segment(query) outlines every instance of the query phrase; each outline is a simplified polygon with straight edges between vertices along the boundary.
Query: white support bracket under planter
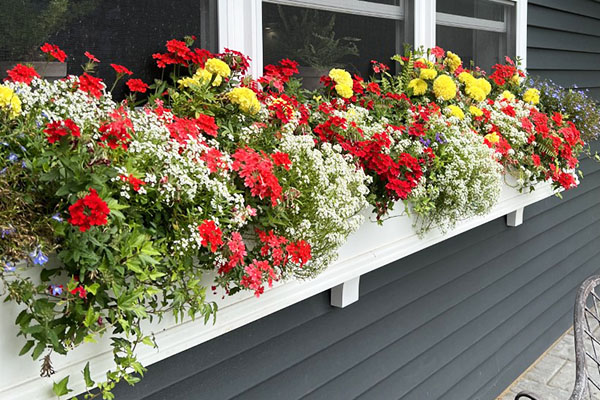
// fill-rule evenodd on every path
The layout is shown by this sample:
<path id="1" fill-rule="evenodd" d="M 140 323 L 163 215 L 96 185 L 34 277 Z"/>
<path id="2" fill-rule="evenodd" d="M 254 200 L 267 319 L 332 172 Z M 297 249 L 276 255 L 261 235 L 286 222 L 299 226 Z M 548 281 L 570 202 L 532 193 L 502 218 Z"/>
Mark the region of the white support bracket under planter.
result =
<path id="1" fill-rule="evenodd" d="M 523 219 L 524 207 L 521 207 L 510 213 L 506 215 L 506 222 L 507 226 L 511 227 L 515 227 L 520 225 L 523 223 Z"/>
<path id="2" fill-rule="evenodd" d="M 360 276 L 359 277 L 354 278 L 332 288 L 331 291 L 331 305 L 339 308 L 343 308 L 359 300 L 359 296 Z"/>

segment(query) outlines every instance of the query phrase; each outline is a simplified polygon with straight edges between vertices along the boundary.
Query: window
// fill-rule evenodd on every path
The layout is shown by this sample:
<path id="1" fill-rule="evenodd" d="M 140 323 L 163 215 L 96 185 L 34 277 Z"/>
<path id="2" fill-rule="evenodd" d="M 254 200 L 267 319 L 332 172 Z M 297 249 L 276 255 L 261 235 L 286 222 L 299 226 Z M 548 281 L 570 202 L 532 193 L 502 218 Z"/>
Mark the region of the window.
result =
<path id="1" fill-rule="evenodd" d="M 329 69 L 336 67 L 344 68 L 353 73 L 368 76 L 370 72 L 370 60 L 388 62 L 391 56 L 402 51 L 402 45 L 406 40 L 403 4 L 397 0 L 361 1 L 357 0 L 335 1 L 301 0 L 292 1 L 282 0 L 265 0 L 262 6 L 262 15 L 263 65 L 275 63 L 284 58 L 298 61 L 300 65 L 300 74 L 306 87 L 316 87 L 320 76 L 326 74 Z"/>
<path id="2" fill-rule="evenodd" d="M 460 55 L 463 60 L 464 65 L 468 67 L 471 62 L 489 72 L 491 65 L 504 62 L 504 56 L 516 57 L 516 6 L 514 2 L 505 0 L 437 0 L 436 19 L 436 39 L 437 45 Z"/>
<path id="3" fill-rule="evenodd" d="M 135 77 L 151 83 L 155 77 L 160 77 L 160 71 L 156 67 L 151 55 L 157 52 L 164 52 L 165 41 L 175 38 L 182 38 L 186 35 L 195 35 L 198 39 L 197 45 L 217 51 L 217 0 L 195 0 L 163 1 L 157 0 L 135 1 L 109 0 L 2 0 L 3 22 L 0 26 L 0 77 L 17 62 L 33 62 L 43 60 L 39 48 L 45 42 L 56 44 L 66 52 L 69 57 L 63 74 L 80 74 L 86 59 L 83 52 L 88 51 L 102 61 L 98 66 L 97 75 L 104 79 L 110 88 L 115 75 L 109 64 L 114 63 L 122 64 L 133 71 Z M 117 97 L 122 97 L 124 84 L 120 82 L 114 93 Z M 37 70 L 49 70 L 43 66 Z"/>

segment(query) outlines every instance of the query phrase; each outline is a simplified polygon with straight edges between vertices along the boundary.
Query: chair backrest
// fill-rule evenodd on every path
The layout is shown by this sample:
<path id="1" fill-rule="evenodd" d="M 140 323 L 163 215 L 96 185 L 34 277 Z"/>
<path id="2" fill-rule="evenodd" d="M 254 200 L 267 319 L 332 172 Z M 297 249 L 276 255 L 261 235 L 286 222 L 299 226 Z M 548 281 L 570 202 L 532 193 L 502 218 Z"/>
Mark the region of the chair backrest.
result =
<path id="1" fill-rule="evenodd" d="M 575 344 L 576 378 L 575 386 L 572 394 L 569 400 L 600 399 L 600 298 L 596 293 L 596 287 L 600 285 L 600 275 L 595 275 L 585 280 L 581 285 L 577 293 L 574 314 L 574 332 Z"/>

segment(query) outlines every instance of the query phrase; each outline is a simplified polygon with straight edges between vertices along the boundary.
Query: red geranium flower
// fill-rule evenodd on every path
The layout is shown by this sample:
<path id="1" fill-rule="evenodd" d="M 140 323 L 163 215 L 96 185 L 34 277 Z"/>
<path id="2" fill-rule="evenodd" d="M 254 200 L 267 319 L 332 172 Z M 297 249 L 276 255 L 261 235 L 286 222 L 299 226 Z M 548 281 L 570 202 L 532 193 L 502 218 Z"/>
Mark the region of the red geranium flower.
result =
<path id="1" fill-rule="evenodd" d="M 250 189 L 253 196 L 257 196 L 262 199 L 269 197 L 273 206 L 275 206 L 281 198 L 282 193 L 282 189 L 277 178 L 273 173 L 273 163 L 267 155 L 261 154 L 250 148 L 239 148 L 233 155 L 233 169 L 238 172 L 239 176 L 244 179 L 244 185 Z"/>
<path id="2" fill-rule="evenodd" d="M 40 47 L 41 51 L 47 54 L 52 58 L 57 60 L 63 63 L 66 59 L 66 53 L 59 48 L 58 46 L 47 43 L 44 44 L 44 45 Z"/>
<path id="3" fill-rule="evenodd" d="M 131 184 L 132 187 L 135 192 L 139 192 L 139 191 L 141 187 L 147 183 L 142 180 L 133 176 L 132 174 L 129 174 L 129 176 L 121 175 L 119 177 L 123 182 L 127 182 Z"/>
<path id="4" fill-rule="evenodd" d="M 70 119 L 63 120 L 57 121 L 51 123 L 47 123 L 46 128 L 44 131 L 48 136 L 48 142 L 52 144 L 61 139 L 60 138 L 65 136 L 70 135 L 74 137 L 80 137 L 81 135 L 80 128 Z"/>
<path id="5" fill-rule="evenodd" d="M 277 152 L 272 154 L 272 158 L 275 165 L 279 166 L 283 166 L 286 170 L 289 170 L 292 163 L 287 153 L 279 152 Z"/>
<path id="6" fill-rule="evenodd" d="M 83 54 L 92 62 L 99 62 L 101 61 L 94 56 L 94 55 L 87 51 Z"/>
<path id="7" fill-rule="evenodd" d="M 21 82 L 29 85 L 34 78 L 41 78 L 34 68 L 22 64 L 18 64 L 10 70 L 6 71 L 8 75 L 7 81 L 17 82 L 15 83 Z"/>
<path id="8" fill-rule="evenodd" d="M 216 252 L 219 246 L 223 245 L 222 237 L 222 233 L 219 227 L 217 227 L 214 221 L 210 220 L 204 220 L 198 228 L 202 240 L 201 244 L 206 247 L 210 249 L 211 252 Z"/>
<path id="9" fill-rule="evenodd" d="M 102 96 L 102 91 L 104 87 L 102 83 L 102 79 L 92 76 L 87 73 L 83 73 L 75 84 L 76 87 L 94 97 L 99 98 Z"/>
<path id="10" fill-rule="evenodd" d="M 126 83 L 126 84 L 132 92 L 136 92 L 145 93 L 147 90 L 149 86 L 141 80 L 139 79 L 129 79 Z"/>
<path id="11" fill-rule="evenodd" d="M 213 117 L 208 115 L 200 114 L 195 120 L 199 130 L 211 136 L 216 137 L 218 133 L 218 127 Z"/>
<path id="12" fill-rule="evenodd" d="M 100 198 L 95 189 L 89 188 L 90 194 L 79 200 L 70 206 L 69 209 L 70 217 L 68 221 L 73 225 L 78 227 L 81 232 L 89 230 L 91 226 L 101 226 L 107 224 L 107 217 L 110 212 L 108 205 Z"/>
<path id="13" fill-rule="evenodd" d="M 77 287 L 71 290 L 70 293 L 74 295 L 78 295 L 81 298 L 86 298 L 87 294 L 86 290 L 81 286 L 77 286 Z"/>
<path id="14" fill-rule="evenodd" d="M 101 125 L 99 130 L 101 134 L 100 141 L 107 141 L 107 145 L 112 149 L 120 147 L 127 150 L 127 143 L 131 136 L 130 132 L 133 132 L 133 123 L 128 117 L 127 113 L 122 106 L 120 108 L 115 110 L 109 114 L 111 121 L 105 122 Z"/>
<path id="15" fill-rule="evenodd" d="M 436 46 L 431 49 L 431 54 L 433 54 L 436 58 L 440 58 L 444 56 L 445 52 L 441 47 L 437 46 Z"/>
<path id="16" fill-rule="evenodd" d="M 134 73 L 132 71 L 125 67 L 121 65 L 115 64 L 110 64 L 117 74 L 126 75 L 124 74 L 131 75 Z"/>
<path id="17" fill-rule="evenodd" d="M 295 243 L 291 243 L 287 245 L 286 249 L 290 256 L 292 262 L 297 264 L 301 267 L 308 262 L 311 258 L 311 247 L 309 243 L 303 240 L 300 240 Z"/>

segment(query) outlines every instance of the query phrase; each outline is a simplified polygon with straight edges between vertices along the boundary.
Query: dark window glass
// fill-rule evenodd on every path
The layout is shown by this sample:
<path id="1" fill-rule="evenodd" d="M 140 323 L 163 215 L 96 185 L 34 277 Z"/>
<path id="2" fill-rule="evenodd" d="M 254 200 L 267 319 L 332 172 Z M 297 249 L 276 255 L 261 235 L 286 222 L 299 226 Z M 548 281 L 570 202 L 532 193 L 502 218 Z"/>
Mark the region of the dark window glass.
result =
<path id="1" fill-rule="evenodd" d="M 506 41 L 506 34 L 501 33 L 442 26 L 438 25 L 436 31 L 437 45 L 446 50 L 449 50 L 459 55 L 463 61 L 464 68 L 470 68 L 471 61 L 475 65 L 487 71 L 496 63 L 503 63 L 506 55 L 513 56 L 507 52 Z"/>
<path id="2" fill-rule="evenodd" d="M 9 63 L 41 60 L 39 46 L 45 42 L 56 44 L 68 54 L 67 70 L 69 74 L 81 74 L 81 65 L 87 62 L 83 52 L 88 51 L 101 60 L 96 74 L 105 80 L 110 88 L 115 76 L 110 64 L 122 64 L 134 72 L 133 76 L 149 83 L 162 72 L 155 66 L 152 54 L 165 51 L 165 42 L 172 38 L 182 39 L 187 35 L 197 36 L 196 45 L 208 48 L 213 51 L 217 51 L 217 19 L 216 0 L 180 0 L 174 1 L 149 0 L 2 0 L 3 21 L 0 25 L 0 64 L 3 76 Z M 114 93 L 118 99 L 123 95 L 124 82 L 120 82 Z"/>
<path id="3" fill-rule="evenodd" d="M 388 63 L 391 56 L 402 50 L 404 24 L 399 20 L 369 17 L 358 15 L 310 9 L 301 7 L 285 6 L 268 3 L 263 3 L 263 43 L 264 65 L 273 64 L 286 57 L 299 62 L 301 75 L 306 86 L 310 88 L 318 85 L 318 77 L 326 73 L 330 68 L 341 67 L 365 77 L 370 75 L 370 59 Z"/>
<path id="4" fill-rule="evenodd" d="M 436 5 L 436 11 L 444 13 L 485 19 L 497 21 L 504 21 L 505 5 L 484 0 L 437 0 Z"/>

